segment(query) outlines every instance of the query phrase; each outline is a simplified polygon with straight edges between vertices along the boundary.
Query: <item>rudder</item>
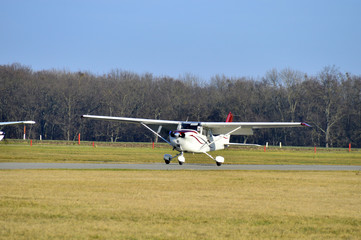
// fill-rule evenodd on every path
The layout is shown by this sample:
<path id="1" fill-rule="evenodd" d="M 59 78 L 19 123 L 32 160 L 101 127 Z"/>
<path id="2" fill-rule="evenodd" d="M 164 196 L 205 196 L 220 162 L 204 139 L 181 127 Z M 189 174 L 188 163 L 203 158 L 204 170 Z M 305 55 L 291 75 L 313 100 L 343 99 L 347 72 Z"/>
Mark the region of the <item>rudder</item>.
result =
<path id="1" fill-rule="evenodd" d="M 233 115 L 230 111 L 226 119 L 226 122 L 232 122 L 233 120 Z"/>

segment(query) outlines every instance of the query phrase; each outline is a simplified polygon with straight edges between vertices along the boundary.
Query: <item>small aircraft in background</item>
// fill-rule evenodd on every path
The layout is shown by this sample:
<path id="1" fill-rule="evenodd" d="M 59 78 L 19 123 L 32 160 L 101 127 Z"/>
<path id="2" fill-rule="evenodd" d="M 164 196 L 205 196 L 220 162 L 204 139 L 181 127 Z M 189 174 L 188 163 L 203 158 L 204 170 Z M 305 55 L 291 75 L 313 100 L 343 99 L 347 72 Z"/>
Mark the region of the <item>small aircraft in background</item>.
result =
<path id="1" fill-rule="evenodd" d="M 184 152 L 195 153 L 203 153 L 205 154 L 216 162 L 217 166 L 221 166 L 225 159 L 221 156 L 213 157 L 207 152 L 225 149 L 230 145 L 253 145 L 258 146 L 260 145 L 253 144 L 231 143 L 230 138 L 231 135 L 253 135 L 253 129 L 271 128 L 296 127 L 309 126 L 308 124 L 301 122 L 233 122 L 233 116 L 231 112 L 227 116 L 226 122 L 196 122 L 149 119 L 105 116 L 89 115 L 83 115 L 82 118 L 117 121 L 129 123 L 137 123 L 142 125 L 174 148 L 172 149 L 179 152 L 177 155 L 165 154 L 164 159 L 165 163 L 169 164 L 171 160 L 177 157 L 179 164 L 182 165 L 185 161 Z M 162 128 L 169 129 L 174 129 L 169 131 L 169 141 L 160 135 Z"/>
<path id="2" fill-rule="evenodd" d="M 0 122 L 0 127 L 3 126 L 8 125 L 23 124 L 35 124 L 35 121 L 16 121 L 12 122 Z M 0 141 L 4 138 L 5 134 L 4 132 L 0 131 Z"/>

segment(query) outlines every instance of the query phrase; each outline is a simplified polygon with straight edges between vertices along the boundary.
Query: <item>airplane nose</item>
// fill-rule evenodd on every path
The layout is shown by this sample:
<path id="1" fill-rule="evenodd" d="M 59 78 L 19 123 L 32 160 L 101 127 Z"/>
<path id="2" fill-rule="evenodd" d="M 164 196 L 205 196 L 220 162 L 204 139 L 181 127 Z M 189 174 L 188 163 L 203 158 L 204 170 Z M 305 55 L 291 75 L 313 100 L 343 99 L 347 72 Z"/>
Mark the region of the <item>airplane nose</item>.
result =
<path id="1" fill-rule="evenodd" d="M 185 134 L 181 132 L 175 131 L 170 131 L 169 135 L 174 138 L 179 138 L 180 137 L 184 138 L 185 136 Z"/>

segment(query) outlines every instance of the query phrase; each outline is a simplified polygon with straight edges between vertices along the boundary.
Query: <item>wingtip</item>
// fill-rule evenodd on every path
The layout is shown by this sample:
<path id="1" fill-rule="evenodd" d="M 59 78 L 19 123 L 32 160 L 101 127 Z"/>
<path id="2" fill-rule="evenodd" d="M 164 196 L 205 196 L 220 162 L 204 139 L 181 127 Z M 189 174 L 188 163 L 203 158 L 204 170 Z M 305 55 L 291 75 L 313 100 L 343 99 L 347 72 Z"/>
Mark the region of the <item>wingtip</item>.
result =
<path id="1" fill-rule="evenodd" d="M 312 127 L 312 126 L 304 122 L 302 122 L 301 125 L 304 126 L 308 127 Z"/>

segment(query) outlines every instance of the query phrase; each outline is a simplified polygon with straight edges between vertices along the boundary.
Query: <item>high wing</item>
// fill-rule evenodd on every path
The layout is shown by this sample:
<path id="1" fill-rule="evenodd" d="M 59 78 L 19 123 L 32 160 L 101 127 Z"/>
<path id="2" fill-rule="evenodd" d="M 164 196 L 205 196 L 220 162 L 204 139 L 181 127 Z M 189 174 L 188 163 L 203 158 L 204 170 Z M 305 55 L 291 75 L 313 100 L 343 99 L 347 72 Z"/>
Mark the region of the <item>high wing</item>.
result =
<path id="1" fill-rule="evenodd" d="M 171 145 L 171 143 L 166 139 L 159 134 L 162 128 L 168 130 L 178 129 L 181 125 L 181 121 L 164 120 L 150 119 L 139 118 L 119 117 L 106 116 L 90 115 L 83 115 L 80 117 L 85 118 L 103 120 L 118 121 L 128 123 L 138 123 L 142 125 L 169 144 Z M 159 126 L 158 129 L 155 127 Z"/>
<path id="2" fill-rule="evenodd" d="M 141 124 L 142 123 L 148 125 L 156 125 L 161 126 L 166 128 L 175 129 L 183 122 L 179 121 L 165 120 L 149 119 L 139 118 L 117 117 L 106 116 L 90 115 L 82 115 L 82 118 L 87 118 L 103 120 L 117 121 L 129 123 L 137 123 Z"/>
<path id="3" fill-rule="evenodd" d="M 253 135 L 253 129 L 272 128 L 294 127 L 309 126 L 308 124 L 300 122 L 200 122 L 201 126 L 206 129 L 211 130 L 214 135 L 224 134 L 239 135 Z M 106 116 L 90 115 L 83 115 L 82 118 L 87 118 L 103 120 L 119 121 L 123 122 L 132 123 L 137 123 L 149 125 L 156 125 L 164 127 L 164 128 L 173 130 L 175 129 L 179 129 L 183 121 L 164 120 L 150 119 L 139 118 L 117 117 Z"/>
<path id="4" fill-rule="evenodd" d="M 15 121 L 13 122 L 0 122 L 0 126 L 10 125 L 21 124 L 35 124 L 35 121 Z"/>
<path id="5" fill-rule="evenodd" d="M 253 135 L 253 130 L 255 129 L 272 128 L 295 127 L 309 126 L 308 124 L 300 122 L 202 122 L 201 125 L 205 128 L 211 130 L 213 134 L 217 135 L 220 134 L 226 134 L 231 133 L 231 135 Z"/>

